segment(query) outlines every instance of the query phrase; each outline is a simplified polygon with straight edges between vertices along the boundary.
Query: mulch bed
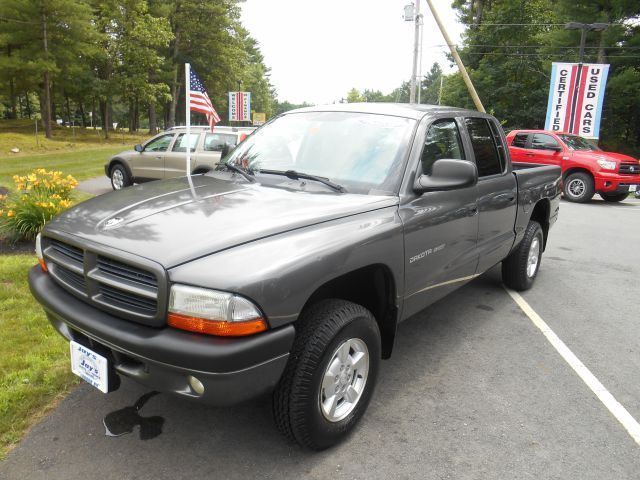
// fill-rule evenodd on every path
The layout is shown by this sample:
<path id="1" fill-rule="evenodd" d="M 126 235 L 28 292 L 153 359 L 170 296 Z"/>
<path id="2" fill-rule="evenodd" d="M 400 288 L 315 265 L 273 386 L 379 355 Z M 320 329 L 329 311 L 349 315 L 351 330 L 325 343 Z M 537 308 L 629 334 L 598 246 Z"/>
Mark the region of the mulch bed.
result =
<path id="1" fill-rule="evenodd" d="M 0 239 L 0 255 L 30 254 L 35 254 L 35 246 L 34 241 L 22 241 L 15 243 L 11 243 L 3 239 Z"/>

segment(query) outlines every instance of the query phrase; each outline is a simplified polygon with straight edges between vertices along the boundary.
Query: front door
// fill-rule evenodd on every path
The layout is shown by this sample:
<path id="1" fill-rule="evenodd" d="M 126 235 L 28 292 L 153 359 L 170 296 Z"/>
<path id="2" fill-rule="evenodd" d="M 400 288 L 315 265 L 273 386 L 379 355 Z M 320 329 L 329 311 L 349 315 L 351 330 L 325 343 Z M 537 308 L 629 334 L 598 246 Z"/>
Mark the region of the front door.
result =
<path id="1" fill-rule="evenodd" d="M 532 158 L 534 158 L 536 163 L 561 166 L 563 154 L 561 145 L 558 142 L 553 136 L 547 134 L 535 133 L 532 138 L 529 152 L 533 153 Z"/>
<path id="2" fill-rule="evenodd" d="M 472 278 L 475 272 L 477 263 L 476 243 L 478 227 L 477 205 L 477 187 L 473 186 L 450 191 L 428 192 L 411 197 L 400 206 L 399 213 L 404 224 L 405 236 L 405 288 L 404 317 L 414 314 Z M 436 159 L 467 159 L 460 133 L 460 126 L 454 118 L 436 119 L 428 128 L 416 175 L 430 174 L 432 165 Z"/>
<path id="3" fill-rule="evenodd" d="M 171 144 L 174 136 L 174 132 L 169 134 L 164 134 L 152 139 L 144 146 L 144 150 L 140 152 L 138 156 L 133 159 L 132 164 L 133 176 L 139 179 L 164 179 L 164 156 Z"/>

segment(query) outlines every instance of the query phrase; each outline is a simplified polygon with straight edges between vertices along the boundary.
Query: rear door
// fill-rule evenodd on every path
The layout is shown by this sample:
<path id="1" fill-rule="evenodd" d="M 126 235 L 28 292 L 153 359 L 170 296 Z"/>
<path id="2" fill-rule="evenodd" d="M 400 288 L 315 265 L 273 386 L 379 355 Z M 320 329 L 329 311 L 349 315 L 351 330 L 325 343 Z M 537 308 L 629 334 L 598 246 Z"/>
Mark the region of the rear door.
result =
<path id="1" fill-rule="evenodd" d="M 501 128 L 494 120 L 487 117 L 466 117 L 465 122 L 470 146 L 478 171 L 478 209 L 479 213 L 478 250 L 480 255 L 477 273 L 482 273 L 504 259 L 510 251 L 515 238 L 514 227 L 517 203 L 517 185 L 515 177 L 512 173 L 508 159 L 505 139 Z"/>
<path id="2" fill-rule="evenodd" d="M 527 144 L 530 134 L 528 133 L 518 133 L 511 139 L 511 143 L 509 147 L 509 151 L 511 156 L 512 161 L 517 162 L 526 162 L 530 161 L 527 155 L 528 152 L 527 148 Z"/>
<path id="3" fill-rule="evenodd" d="M 170 151 L 165 154 L 165 178 L 171 178 L 185 176 L 186 174 L 186 163 L 187 141 L 186 133 L 179 133 Z M 195 155 L 196 147 L 200 134 L 198 133 L 190 132 L 191 154 L 194 157 L 191 162 L 191 172 L 195 165 Z"/>
<path id="4" fill-rule="evenodd" d="M 131 161 L 133 176 L 139 180 L 164 179 L 164 160 L 166 152 L 170 147 L 176 133 L 168 133 L 162 134 L 152 139 L 146 143 L 142 152 Z"/>

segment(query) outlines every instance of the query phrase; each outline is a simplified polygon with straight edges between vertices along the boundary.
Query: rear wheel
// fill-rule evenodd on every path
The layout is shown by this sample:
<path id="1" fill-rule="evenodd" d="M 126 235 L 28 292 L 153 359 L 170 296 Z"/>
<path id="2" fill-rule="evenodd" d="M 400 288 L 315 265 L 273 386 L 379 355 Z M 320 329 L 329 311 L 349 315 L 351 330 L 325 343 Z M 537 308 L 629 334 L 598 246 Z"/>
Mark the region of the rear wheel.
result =
<path id="1" fill-rule="evenodd" d="M 111 169 L 110 173 L 111 185 L 114 190 L 119 190 L 126 187 L 131 185 L 132 183 L 131 179 L 126 169 L 120 164 L 115 164 Z"/>
<path id="2" fill-rule="evenodd" d="M 567 200 L 578 203 L 584 203 L 590 201 L 595 192 L 594 182 L 592 177 L 588 173 L 582 172 L 577 172 L 567 176 L 564 180 L 564 195 Z"/>
<path id="3" fill-rule="evenodd" d="M 520 291 L 529 289 L 533 284 L 539 270 L 542 257 L 544 237 L 543 231 L 539 223 L 531 220 L 528 225 L 523 239 L 518 246 L 502 263 L 502 272 L 503 282 L 510 288 Z"/>
<path id="4" fill-rule="evenodd" d="M 613 194 L 599 193 L 599 194 L 605 202 L 620 202 L 627 198 L 628 194 L 629 193 L 623 193 Z"/>
<path id="5" fill-rule="evenodd" d="M 318 450 L 327 448 L 341 441 L 356 425 L 366 410 L 376 383 L 381 355 L 380 336 L 378 326 L 372 314 L 362 306 L 343 300 L 325 300 L 311 307 L 298 320 L 300 327 L 286 368 L 273 396 L 273 413 L 277 427 L 284 435 L 306 447 Z"/>

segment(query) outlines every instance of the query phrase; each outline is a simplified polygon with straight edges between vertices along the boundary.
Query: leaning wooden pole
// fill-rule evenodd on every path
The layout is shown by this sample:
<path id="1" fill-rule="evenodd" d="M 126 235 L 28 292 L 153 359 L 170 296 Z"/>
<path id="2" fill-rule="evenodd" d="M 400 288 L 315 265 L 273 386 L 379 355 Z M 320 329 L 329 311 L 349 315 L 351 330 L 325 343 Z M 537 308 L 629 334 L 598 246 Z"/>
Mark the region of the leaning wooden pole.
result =
<path id="1" fill-rule="evenodd" d="M 429 7 L 435 20 L 438 25 L 441 32 L 461 73 L 466 86 L 471 96 L 478 111 L 482 112 L 486 112 L 465 67 L 458 53 L 455 45 L 451 40 L 431 0 L 426 0 Z"/>

